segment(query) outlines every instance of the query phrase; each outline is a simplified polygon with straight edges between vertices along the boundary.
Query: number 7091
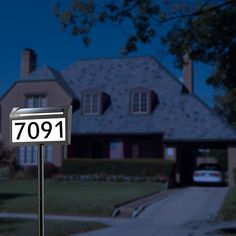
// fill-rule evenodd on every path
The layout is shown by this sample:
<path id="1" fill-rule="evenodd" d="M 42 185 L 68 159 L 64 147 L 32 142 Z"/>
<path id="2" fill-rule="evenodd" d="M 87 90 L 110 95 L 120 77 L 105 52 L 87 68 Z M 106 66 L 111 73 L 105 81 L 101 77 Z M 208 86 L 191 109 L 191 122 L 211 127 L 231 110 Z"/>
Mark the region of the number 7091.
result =
<path id="1" fill-rule="evenodd" d="M 52 119 L 48 119 L 22 120 L 15 120 L 13 124 L 12 131 L 12 141 L 19 142 L 29 142 L 40 141 L 38 142 L 45 141 L 62 141 L 65 137 L 65 120 L 64 118 L 58 119 L 60 118 L 50 118 Z"/>

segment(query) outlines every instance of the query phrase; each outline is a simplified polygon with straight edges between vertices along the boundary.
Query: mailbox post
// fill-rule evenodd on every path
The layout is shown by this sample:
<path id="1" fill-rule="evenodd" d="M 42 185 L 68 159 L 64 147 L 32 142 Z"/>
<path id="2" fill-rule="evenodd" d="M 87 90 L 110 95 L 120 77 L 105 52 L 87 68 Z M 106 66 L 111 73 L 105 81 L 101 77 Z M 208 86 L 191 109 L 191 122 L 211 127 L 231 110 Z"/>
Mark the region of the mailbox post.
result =
<path id="1" fill-rule="evenodd" d="M 10 141 L 13 145 L 17 146 L 24 145 L 38 145 L 38 206 L 39 228 L 39 236 L 44 236 L 44 145 L 48 143 L 53 144 L 62 144 L 66 145 L 70 144 L 71 138 L 72 107 L 71 105 L 66 107 L 56 107 L 34 108 L 21 108 L 17 107 L 13 108 L 10 114 Z"/>

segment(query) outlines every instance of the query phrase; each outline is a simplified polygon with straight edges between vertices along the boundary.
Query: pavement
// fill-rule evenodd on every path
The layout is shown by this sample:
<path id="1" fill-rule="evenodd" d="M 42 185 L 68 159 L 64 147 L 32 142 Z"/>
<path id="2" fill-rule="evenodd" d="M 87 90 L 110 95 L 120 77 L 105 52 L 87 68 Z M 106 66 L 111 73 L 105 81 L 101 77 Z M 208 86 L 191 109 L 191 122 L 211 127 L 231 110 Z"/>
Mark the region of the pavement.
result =
<path id="1" fill-rule="evenodd" d="M 184 188 L 157 201 L 150 205 L 136 218 L 131 218 L 124 222 L 113 225 L 109 228 L 103 229 L 97 231 L 81 234 L 81 236 L 121 236 L 119 235 L 127 236 L 131 235 L 140 236 L 201 236 L 207 235 L 222 236 L 222 229 L 232 230 L 236 229 L 236 222 L 223 222 L 217 221 L 217 214 L 228 190 L 228 188 L 214 188 L 190 187 L 188 188 Z"/>
<path id="2" fill-rule="evenodd" d="M 135 218 L 147 207 L 152 204 L 176 193 L 182 190 L 181 188 L 176 188 L 174 189 L 167 189 L 152 195 L 142 198 L 136 200 L 122 205 L 115 209 L 112 215 L 113 219 L 114 217 L 119 218 Z"/>
<path id="3" fill-rule="evenodd" d="M 114 225 L 122 223 L 127 222 L 127 219 L 117 219 L 106 217 L 94 217 L 78 216 L 60 215 L 56 215 L 48 214 L 46 215 L 45 216 L 45 220 L 56 220 L 69 221 L 88 222 L 95 222 L 102 223 L 113 226 Z M 28 219 L 38 220 L 38 216 L 37 214 L 19 213 L 1 212 L 0 214 L 0 218 L 9 218 Z"/>

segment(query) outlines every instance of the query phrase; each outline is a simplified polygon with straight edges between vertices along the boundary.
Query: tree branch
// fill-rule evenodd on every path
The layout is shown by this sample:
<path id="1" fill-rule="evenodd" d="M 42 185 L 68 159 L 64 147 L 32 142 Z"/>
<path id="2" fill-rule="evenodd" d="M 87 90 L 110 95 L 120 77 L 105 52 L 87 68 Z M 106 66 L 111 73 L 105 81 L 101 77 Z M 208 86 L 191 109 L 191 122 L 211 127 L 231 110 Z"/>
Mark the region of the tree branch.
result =
<path id="1" fill-rule="evenodd" d="M 177 16 L 170 17 L 161 21 L 161 23 L 165 23 L 171 21 L 180 19 L 184 18 L 188 18 L 201 15 L 205 14 L 212 11 L 217 10 L 225 6 L 229 5 L 233 4 L 232 5 L 236 4 L 235 0 L 229 0 L 231 1 L 224 2 L 220 4 L 213 7 L 208 8 L 204 10 L 202 6 L 198 11 L 186 14 L 181 14 Z"/>

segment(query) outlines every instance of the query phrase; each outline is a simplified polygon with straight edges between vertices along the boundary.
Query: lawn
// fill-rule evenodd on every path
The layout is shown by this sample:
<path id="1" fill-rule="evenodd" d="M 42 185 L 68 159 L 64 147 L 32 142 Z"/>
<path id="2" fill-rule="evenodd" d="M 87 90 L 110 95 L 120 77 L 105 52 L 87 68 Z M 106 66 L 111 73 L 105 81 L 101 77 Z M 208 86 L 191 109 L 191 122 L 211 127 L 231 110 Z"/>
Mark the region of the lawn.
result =
<path id="1" fill-rule="evenodd" d="M 222 220 L 235 221 L 236 219 L 236 187 L 232 188 L 231 188 L 227 194 L 221 207 L 221 209 L 219 213 L 219 219 Z M 221 233 L 225 236 L 236 236 L 236 229 L 234 228 L 223 229 Z"/>
<path id="2" fill-rule="evenodd" d="M 105 227 L 107 226 L 101 224 L 95 223 L 85 222 L 81 223 L 79 222 L 57 221 L 53 221 L 49 220 L 51 221 L 45 221 L 45 235 L 62 236 L 67 236 L 72 234 L 85 232 L 88 231 L 94 230 Z M 4 235 L 13 236 L 34 236 L 38 235 L 38 221 L 34 220 L 11 219 L 0 219 L 0 236 L 6 236 Z"/>
<path id="3" fill-rule="evenodd" d="M 222 220 L 236 220 L 236 187 L 232 188 L 231 188 L 227 194 L 222 205 L 219 215 L 219 218 Z"/>
<path id="4" fill-rule="evenodd" d="M 79 182 L 51 180 L 45 180 L 45 213 L 48 214 L 77 215 L 87 215 L 110 216 L 115 208 L 119 205 L 128 201 L 157 192 L 164 188 L 162 184 L 143 182 L 136 183 L 114 182 Z M 1 211 L 10 212 L 14 212 L 37 213 L 37 180 L 13 180 L 11 181 L 1 182 L 0 187 L 0 207 Z"/>

